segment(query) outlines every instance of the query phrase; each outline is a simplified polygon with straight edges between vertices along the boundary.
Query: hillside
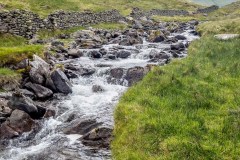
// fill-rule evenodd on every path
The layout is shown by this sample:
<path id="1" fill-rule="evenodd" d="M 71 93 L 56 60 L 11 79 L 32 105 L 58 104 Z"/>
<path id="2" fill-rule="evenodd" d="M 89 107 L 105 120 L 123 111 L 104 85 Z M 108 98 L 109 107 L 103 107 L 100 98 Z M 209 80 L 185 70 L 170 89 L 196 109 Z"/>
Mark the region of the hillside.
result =
<path id="1" fill-rule="evenodd" d="M 221 7 L 236 1 L 238 0 L 190 0 L 193 2 L 204 5 L 217 5 Z"/>
<path id="2" fill-rule="evenodd" d="M 22 9 L 29 9 L 41 15 L 47 15 L 52 12 L 56 10 L 80 11 L 87 10 L 99 11 L 112 9 L 116 9 L 120 10 L 123 14 L 127 14 L 130 13 L 132 7 L 139 7 L 146 10 L 155 8 L 162 9 L 183 9 L 194 10 L 200 5 L 193 4 L 183 0 L 173 0 L 169 1 L 163 0 L 153 0 L 155 1 L 149 0 L 119 0 L 121 1 L 111 0 L 104 1 L 98 0 L 50 0 L 52 1 L 46 0 L 25 0 L 21 1 L 11 0 L 3 1 L 5 0 L 0 0 L 1 5 L 3 10 L 4 9 L 17 9 L 15 8 Z"/>

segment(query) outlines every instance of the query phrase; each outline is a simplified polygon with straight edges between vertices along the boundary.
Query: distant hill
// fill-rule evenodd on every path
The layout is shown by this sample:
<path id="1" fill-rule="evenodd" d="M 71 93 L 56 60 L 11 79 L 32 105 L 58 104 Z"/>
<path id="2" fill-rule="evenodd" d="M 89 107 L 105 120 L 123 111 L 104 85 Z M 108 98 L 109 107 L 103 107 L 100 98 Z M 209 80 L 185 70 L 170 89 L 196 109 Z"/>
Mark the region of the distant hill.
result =
<path id="1" fill-rule="evenodd" d="M 134 7 L 139 7 L 139 8 L 147 10 L 155 8 L 158 9 L 180 9 L 195 10 L 199 5 L 191 3 L 190 2 L 189 0 L 104 0 L 106 1 L 100 0 L 6 0 L 0 0 L 0 9 L 2 10 L 17 9 L 15 8 L 22 9 L 29 9 L 41 15 L 45 16 L 54 11 L 62 9 L 62 10 L 75 11 L 91 10 L 95 11 L 99 11 L 112 9 L 116 9 L 120 10 L 122 14 L 127 14 L 131 12 L 131 8 Z"/>
<path id="2" fill-rule="evenodd" d="M 221 6 L 221 7 L 231 3 L 234 2 L 238 1 L 236 0 L 192 0 L 193 2 L 205 5 L 216 5 Z"/>

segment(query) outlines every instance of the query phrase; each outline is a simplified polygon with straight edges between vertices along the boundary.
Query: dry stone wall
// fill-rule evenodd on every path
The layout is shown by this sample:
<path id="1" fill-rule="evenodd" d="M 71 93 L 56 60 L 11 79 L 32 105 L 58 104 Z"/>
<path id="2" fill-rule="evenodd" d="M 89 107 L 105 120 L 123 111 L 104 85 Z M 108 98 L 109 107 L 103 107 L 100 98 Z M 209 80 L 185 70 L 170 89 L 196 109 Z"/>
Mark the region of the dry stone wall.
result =
<path id="1" fill-rule="evenodd" d="M 0 15 L 0 32 L 3 33 L 10 33 L 16 35 L 22 36 L 29 39 L 33 37 L 36 32 L 41 29 L 63 29 L 80 26 L 85 26 L 89 24 L 95 24 L 103 22 L 116 22 L 124 19 L 117 10 L 113 10 L 96 13 L 90 12 L 69 12 L 59 11 L 55 13 L 51 14 L 45 19 L 41 19 L 38 15 L 28 11 L 20 10 L 12 10 L 14 11 L 5 12 L 1 12 Z"/>
<path id="2" fill-rule="evenodd" d="M 219 9 L 219 7 L 215 5 L 202 9 L 198 9 L 197 12 L 198 13 L 209 13 L 214 11 L 218 9 Z"/>

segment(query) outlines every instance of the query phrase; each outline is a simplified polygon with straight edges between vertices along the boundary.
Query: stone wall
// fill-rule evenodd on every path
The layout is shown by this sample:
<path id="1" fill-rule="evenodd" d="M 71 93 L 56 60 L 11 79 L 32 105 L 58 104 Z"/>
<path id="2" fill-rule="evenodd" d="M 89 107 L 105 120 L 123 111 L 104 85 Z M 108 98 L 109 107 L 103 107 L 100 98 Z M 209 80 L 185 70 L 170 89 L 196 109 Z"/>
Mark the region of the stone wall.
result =
<path id="1" fill-rule="evenodd" d="M 149 11 L 145 11 L 141 10 L 138 8 L 134 8 L 131 14 L 130 13 L 131 17 L 132 17 L 136 19 L 138 19 L 145 16 L 148 17 L 150 17 L 154 15 L 167 16 L 176 16 L 185 15 L 189 15 L 189 12 L 184 10 L 164 10 L 154 9 Z"/>
<path id="2" fill-rule="evenodd" d="M 103 22 L 116 22 L 124 19 L 117 10 L 113 10 L 96 13 L 90 12 L 69 12 L 59 11 L 49 15 L 46 19 L 41 19 L 38 15 L 28 11 L 20 10 L 15 10 L 13 11 L 5 12 L 1 12 L 0 15 L 0 32 L 3 33 L 9 33 L 17 35 L 22 36 L 29 39 L 33 37 L 36 32 L 41 29 L 63 29 L 80 26 L 83 26 L 91 24 L 95 24 Z"/>
<path id="3" fill-rule="evenodd" d="M 197 13 L 209 13 L 219 9 L 219 7 L 215 5 L 202 9 L 199 9 L 198 8 Z"/>

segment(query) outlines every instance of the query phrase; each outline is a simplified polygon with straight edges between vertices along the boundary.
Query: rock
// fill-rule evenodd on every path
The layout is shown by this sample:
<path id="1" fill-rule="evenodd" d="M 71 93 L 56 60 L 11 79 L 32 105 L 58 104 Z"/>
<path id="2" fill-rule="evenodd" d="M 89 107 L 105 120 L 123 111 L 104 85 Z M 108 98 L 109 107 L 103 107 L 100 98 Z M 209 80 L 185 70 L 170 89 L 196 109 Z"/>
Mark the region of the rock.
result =
<path id="1" fill-rule="evenodd" d="M 7 125 L 6 121 L 5 123 L 1 124 L 0 129 L 0 140 L 7 139 L 11 139 L 19 136 L 19 133 L 17 132 Z"/>
<path id="2" fill-rule="evenodd" d="M 44 60 L 39 57 L 35 55 L 33 57 L 34 61 L 32 62 L 30 62 L 31 67 L 32 67 L 29 73 L 31 81 L 38 84 L 43 84 L 45 81 L 45 76 L 46 78 L 50 69 L 50 65 L 44 61 Z"/>
<path id="3" fill-rule="evenodd" d="M 240 34 L 217 34 L 219 35 L 215 35 L 214 37 L 219 40 L 229 40 L 233 39 L 238 38 L 240 37 Z"/>
<path id="4" fill-rule="evenodd" d="M 120 58 L 124 58 L 124 59 L 129 57 L 131 54 L 129 51 L 120 51 L 117 53 L 117 57 Z"/>
<path id="5" fill-rule="evenodd" d="M 163 42 L 165 39 L 165 37 L 161 35 L 157 37 L 152 41 L 155 43 Z"/>
<path id="6" fill-rule="evenodd" d="M 67 63 L 69 64 L 65 64 L 64 67 L 69 70 L 75 71 L 73 73 L 79 74 L 79 75 L 83 76 L 87 76 L 91 75 L 95 73 L 95 69 L 94 68 L 90 68 L 89 66 L 89 68 L 81 66 L 82 65 Z M 64 71 L 68 72 L 66 70 Z"/>
<path id="7" fill-rule="evenodd" d="M 127 74 L 125 78 L 128 82 L 128 86 L 131 86 L 135 83 L 141 80 L 143 79 L 141 78 L 143 78 L 145 74 L 144 73 L 144 68 L 140 67 L 135 67 L 128 69 Z"/>
<path id="8" fill-rule="evenodd" d="M 111 69 L 110 72 L 110 76 L 117 79 L 121 79 L 123 76 L 124 71 L 123 70 L 122 68 L 113 68 L 115 69 Z"/>
<path id="9" fill-rule="evenodd" d="M 175 38 L 179 40 L 186 40 L 187 38 L 185 36 L 181 35 L 176 35 Z"/>
<path id="10" fill-rule="evenodd" d="M 150 55 L 149 53 L 149 58 L 152 59 L 157 59 L 155 60 L 162 59 L 169 59 L 170 57 L 167 53 L 163 52 L 159 52 L 156 50 L 151 50 Z"/>
<path id="11" fill-rule="evenodd" d="M 76 78 L 78 78 L 78 75 L 73 71 L 65 69 L 64 72 L 69 79 Z"/>
<path id="12" fill-rule="evenodd" d="M 98 92 L 103 92 L 105 90 L 99 85 L 93 85 L 92 90 L 92 91 L 97 93 Z"/>
<path id="13" fill-rule="evenodd" d="M 170 46 L 171 50 L 181 50 L 185 48 L 184 44 L 182 43 L 177 43 L 179 44 L 174 44 Z"/>
<path id="14" fill-rule="evenodd" d="M 52 80 L 58 92 L 66 94 L 72 93 L 72 86 L 69 80 L 65 74 L 58 68 L 57 70 L 56 68 L 56 70 L 52 72 L 51 77 Z"/>
<path id="15" fill-rule="evenodd" d="M 34 83 L 29 82 L 25 84 L 25 87 L 30 90 L 31 90 L 36 94 L 37 98 L 42 99 L 46 99 L 52 96 L 53 94 L 53 92 L 49 89 L 38 84 L 34 84 Z"/>
<path id="16" fill-rule="evenodd" d="M 60 41 L 56 40 L 55 39 L 52 43 L 51 41 L 51 45 L 54 46 L 64 46 L 64 43 Z"/>
<path id="17" fill-rule="evenodd" d="M 56 111 L 52 109 L 47 109 L 44 115 L 44 118 L 48 118 L 53 117 L 56 115 Z"/>
<path id="18" fill-rule="evenodd" d="M 32 92 L 28 90 L 24 89 L 21 89 L 19 90 L 22 95 L 23 93 L 23 95 L 31 98 L 32 99 L 36 98 L 36 95 Z"/>
<path id="19" fill-rule="evenodd" d="M 82 56 L 83 56 L 83 54 L 80 50 L 74 49 L 70 49 L 68 52 L 68 56 L 70 56 L 74 58 L 78 58 Z"/>
<path id="20" fill-rule="evenodd" d="M 71 125 L 70 123 L 70 126 L 63 130 L 65 131 L 62 131 L 66 134 L 78 134 L 83 135 L 89 132 L 93 129 L 101 125 L 101 123 L 99 123 L 95 120 L 82 120 L 76 119 L 78 120 L 73 121 Z"/>
<path id="21" fill-rule="evenodd" d="M 140 22 L 140 21 L 135 20 L 134 23 L 133 27 L 131 28 L 136 29 L 142 29 L 143 27 L 141 23 Z"/>
<path id="22" fill-rule="evenodd" d="M 103 127 L 99 128 L 97 128 L 86 134 L 82 137 L 81 138 L 83 144 L 89 146 L 99 148 L 105 148 L 109 149 L 110 147 L 110 143 L 112 139 L 112 134 L 113 130 L 109 128 Z"/>
<path id="23" fill-rule="evenodd" d="M 29 65 L 29 60 L 27 59 L 25 59 L 23 60 L 17 64 L 17 65 L 13 68 L 17 70 L 20 69 L 26 69 Z"/>
<path id="24" fill-rule="evenodd" d="M 44 110 L 42 107 L 36 106 L 32 100 L 30 98 L 23 95 L 21 93 L 15 92 L 10 99 L 8 103 L 8 106 L 13 110 L 17 109 L 25 112 L 30 115 L 33 119 L 38 119 L 42 118 L 45 113 L 44 112 L 43 114 Z"/>
<path id="25" fill-rule="evenodd" d="M 90 57 L 95 58 L 102 58 L 102 54 L 98 51 L 95 50 L 91 51 L 88 53 Z"/>
<path id="26" fill-rule="evenodd" d="M 30 116 L 26 113 L 20 110 L 14 110 L 12 114 L 11 115 L 8 120 L 9 122 L 8 121 L 8 126 L 12 128 L 12 129 L 20 134 L 25 133 L 23 132 L 28 132 L 32 130 L 35 124 L 34 120 L 32 120 Z"/>
<path id="27" fill-rule="evenodd" d="M 114 60 L 117 58 L 115 55 L 111 54 L 108 54 L 104 56 L 109 59 Z"/>
<path id="28" fill-rule="evenodd" d="M 119 43 L 119 45 L 128 46 L 134 45 L 137 44 L 143 44 L 143 42 L 142 38 L 138 37 L 136 38 L 130 37 L 129 37 L 122 39 Z"/>

